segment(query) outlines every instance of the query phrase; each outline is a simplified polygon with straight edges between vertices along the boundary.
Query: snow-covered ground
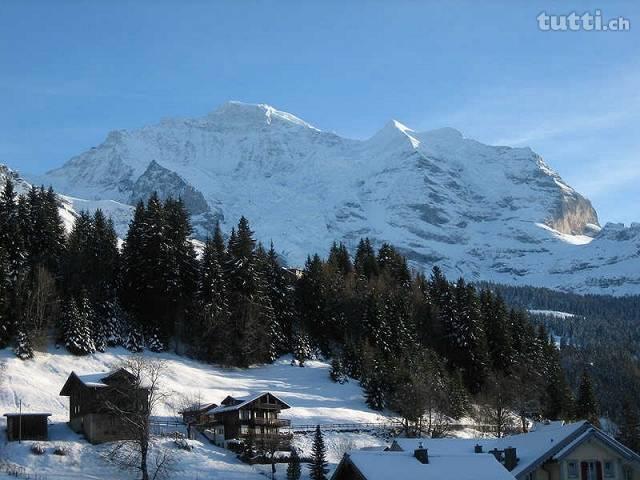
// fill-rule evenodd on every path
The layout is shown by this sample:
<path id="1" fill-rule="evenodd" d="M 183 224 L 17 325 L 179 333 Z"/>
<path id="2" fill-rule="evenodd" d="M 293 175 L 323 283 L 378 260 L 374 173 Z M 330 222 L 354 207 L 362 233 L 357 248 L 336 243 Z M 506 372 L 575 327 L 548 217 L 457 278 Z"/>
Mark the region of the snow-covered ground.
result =
<path id="1" fill-rule="evenodd" d="M 65 425 L 68 418 L 68 399 L 58 394 L 70 372 L 85 373 L 107 371 L 131 354 L 127 350 L 118 348 L 84 357 L 74 357 L 64 350 L 51 348 L 48 352 L 36 354 L 36 358 L 25 362 L 18 360 L 10 350 L 0 350 L 0 361 L 6 364 L 3 384 L 0 388 L 0 413 L 15 412 L 21 399 L 24 412 L 48 412 L 52 414 L 50 418 L 50 441 L 46 442 L 47 452 L 41 456 L 31 454 L 29 449 L 32 442 L 6 444 L 2 433 L 0 458 L 25 467 L 30 472 L 45 475 L 47 479 L 88 479 L 109 478 L 119 480 L 133 479 L 136 475 L 116 469 L 101 458 L 108 446 L 92 446 Z M 161 359 L 167 364 L 162 386 L 165 391 L 172 392 L 171 399 L 162 405 L 156 415 L 175 416 L 180 397 L 197 395 L 205 402 L 219 403 L 226 395 L 243 396 L 252 392 L 271 391 L 291 405 L 291 409 L 283 411 L 282 417 L 291 419 L 293 424 L 356 423 L 381 422 L 387 420 L 378 413 L 369 410 L 364 402 L 361 389 L 356 381 L 342 385 L 331 382 L 328 375 L 329 364 L 319 361 L 309 361 L 304 368 L 290 365 L 290 359 L 283 358 L 271 365 L 258 366 L 244 370 L 220 368 L 168 353 L 157 354 L 147 353 L 152 357 Z M 178 461 L 170 478 L 175 479 L 241 479 L 264 478 L 263 474 L 268 468 L 248 466 L 238 461 L 232 453 L 205 442 L 194 441 L 195 449 L 189 453 L 176 449 Z M 325 437 L 328 449 L 328 459 L 334 466 L 346 450 L 384 444 L 384 440 L 369 434 L 343 433 L 328 432 Z M 301 435 L 295 441 L 303 455 L 310 453 L 311 435 Z M 52 449 L 58 445 L 66 446 L 70 452 L 65 456 L 55 456 Z M 285 466 L 280 464 L 278 478 L 284 478 Z M 0 427 L 4 430 L 5 420 L 1 416 Z M 165 440 L 170 446 L 172 440 Z"/>
<path id="2" fill-rule="evenodd" d="M 529 309 L 528 311 L 530 314 L 537 315 L 549 316 L 561 319 L 573 318 L 577 316 L 571 313 L 559 311 L 534 309 Z"/>

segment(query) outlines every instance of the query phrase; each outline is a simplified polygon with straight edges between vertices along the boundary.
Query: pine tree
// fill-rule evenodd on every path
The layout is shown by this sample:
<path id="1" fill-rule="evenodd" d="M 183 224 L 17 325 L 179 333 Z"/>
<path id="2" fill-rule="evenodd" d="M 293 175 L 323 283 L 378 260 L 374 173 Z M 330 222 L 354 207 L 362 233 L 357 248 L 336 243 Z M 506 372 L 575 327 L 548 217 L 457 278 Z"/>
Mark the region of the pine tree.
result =
<path id="1" fill-rule="evenodd" d="M 331 247 L 327 263 L 337 271 L 344 275 L 350 274 L 354 268 L 348 251 L 346 247 L 342 242 L 338 243 L 334 242 Z"/>
<path id="2" fill-rule="evenodd" d="M 228 332 L 230 339 L 226 353 L 230 363 L 239 366 L 247 366 L 253 363 L 270 361 L 274 352 L 269 349 L 273 324 L 273 308 L 266 291 L 267 287 L 264 275 L 264 267 L 266 255 L 262 247 L 257 248 L 248 220 L 242 216 L 236 230 L 232 231 L 229 242 L 227 264 L 225 270 L 230 302 L 230 328 Z"/>
<path id="3" fill-rule="evenodd" d="M 146 211 L 144 203 L 140 201 L 136 206 L 122 249 L 122 263 L 121 282 L 119 296 L 123 308 L 138 322 L 142 316 L 144 308 L 143 300 L 146 289 L 146 240 Z"/>
<path id="4" fill-rule="evenodd" d="M 91 287 L 91 299 L 98 318 L 105 319 L 109 317 L 117 298 L 118 277 L 120 266 L 120 255 L 118 247 L 118 239 L 112 220 L 106 218 L 103 212 L 99 209 L 94 213 L 92 234 L 89 240 L 88 252 L 91 263 L 92 278 Z"/>
<path id="5" fill-rule="evenodd" d="M 292 336 L 292 346 L 293 360 L 292 365 L 296 360 L 299 366 L 303 367 L 306 360 L 312 358 L 313 350 L 308 336 L 302 328 L 298 327 L 294 328 L 294 332 Z"/>
<path id="6" fill-rule="evenodd" d="M 504 302 L 501 298 L 495 296 L 488 290 L 483 290 L 480 295 L 480 311 L 488 346 L 492 369 L 497 372 L 508 373 L 513 363 L 514 358 L 508 326 L 508 312 Z"/>
<path id="7" fill-rule="evenodd" d="M 8 178 L 0 196 L 0 249 L 4 250 L 8 267 L 9 282 L 13 289 L 17 283 L 19 276 L 24 266 L 26 254 L 24 248 L 23 233 L 21 227 L 21 218 L 13 182 Z"/>
<path id="8" fill-rule="evenodd" d="M 620 424 L 620 431 L 618 439 L 626 446 L 636 452 L 640 452 L 640 419 L 638 409 L 632 399 L 626 398 L 623 404 L 622 415 L 622 421 Z"/>
<path id="9" fill-rule="evenodd" d="M 57 197 L 51 188 L 47 190 L 33 186 L 24 198 L 19 200 L 19 214 L 21 218 L 21 230 L 24 236 L 28 264 L 33 268 L 38 265 L 46 267 L 48 271 L 55 275 L 59 274 L 60 264 L 65 246 L 65 231 L 59 214 Z"/>
<path id="10" fill-rule="evenodd" d="M 312 448 L 312 460 L 309 466 L 310 470 L 310 480 L 327 480 L 326 475 L 328 471 L 328 465 L 326 459 L 326 448 L 320 426 L 318 425 L 315 432 Z"/>
<path id="11" fill-rule="evenodd" d="M 155 352 L 161 352 L 166 349 L 165 345 L 161 342 L 159 331 L 158 333 L 157 329 L 147 336 L 147 347 L 150 351 Z"/>
<path id="12" fill-rule="evenodd" d="M 333 358 L 331 362 L 330 378 L 334 382 L 338 383 L 343 384 L 348 382 L 348 377 L 345 371 L 344 367 L 340 358 Z"/>
<path id="13" fill-rule="evenodd" d="M 287 352 L 292 330 L 292 325 L 294 314 L 294 304 L 293 287 L 284 269 L 280 264 L 276 251 L 272 242 L 263 262 L 262 267 L 265 286 L 267 296 L 272 309 L 272 316 L 269 328 L 269 343 L 270 359 L 274 360 L 279 356 Z"/>
<path id="14" fill-rule="evenodd" d="M 64 339 L 66 348 L 74 355 L 84 355 L 92 353 L 96 351 L 94 340 L 92 321 L 93 313 L 87 297 L 83 295 L 79 301 L 72 299 L 68 300 L 65 310 L 64 317 Z"/>
<path id="15" fill-rule="evenodd" d="M 401 255 L 398 252 L 394 247 L 387 243 L 384 243 L 380 248 L 378 252 L 377 261 L 381 272 L 389 276 L 396 285 L 407 287 L 411 281 L 411 274 L 405 258 Z"/>
<path id="16" fill-rule="evenodd" d="M 124 346 L 126 340 L 128 329 L 128 318 L 118 302 L 108 305 L 105 309 L 106 315 L 104 319 L 106 344 L 111 347 L 116 346 Z"/>
<path id="17" fill-rule="evenodd" d="M 374 250 L 368 238 L 360 239 L 356 252 L 354 263 L 355 270 L 358 275 L 367 279 L 368 280 L 378 275 L 379 271 L 378 263 L 375 254 Z"/>
<path id="18" fill-rule="evenodd" d="M 89 249 L 94 227 L 93 220 L 88 212 L 82 211 L 76 219 L 68 238 L 67 246 L 62 263 L 62 270 L 64 278 L 64 285 L 67 291 L 72 292 L 78 292 L 84 289 L 89 295 L 94 291 L 92 287 L 95 263 L 93 259 L 93 253 Z"/>
<path id="19" fill-rule="evenodd" d="M 25 360 L 33 358 L 34 354 L 30 337 L 24 330 L 20 329 L 16 336 L 16 345 L 14 351 L 17 357 L 22 360 Z"/>
<path id="20" fill-rule="evenodd" d="M 580 382 L 576 403 L 575 411 L 577 418 L 587 420 L 595 426 L 600 426 L 599 417 L 599 408 L 595 396 L 591 379 L 587 371 L 584 369 Z"/>
<path id="21" fill-rule="evenodd" d="M 165 335 L 174 335 L 178 338 L 185 338 L 185 312 L 189 311 L 195 299 L 195 293 L 198 282 L 198 266 L 196 258 L 196 254 L 190 239 L 192 231 L 188 213 L 181 199 L 175 200 L 170 198 L 165 201 L 164 208 L 164 220 L 162 261 L 163 279 L 164 283 L 163 292 L 169 308 Z"/>
<path id="22" fill-rule="evenodd" d="M 213 315 L 218 315 L 228 311 L 227 292 L 224 275 L 223 266 L 220 261 L 225 253 L 224 245 L 222 245 L 223 250 L 219 251 L 220 247 L 216 240 L 219 234 L 219 224 L 216 227 L 216 236 L 207 239 L 204 246 L 200 268 L 200 280 L 199 293 L 200 299 L 205 309 Z"/>
<path id="23" fill-rule="evenodd" d="M 9 265 L 7 260 L 7 256 L 4 251 L 2 245 L 0 245 L 0 348 L 4 348 L 9 342 L 13 328 L 10 318 L 9 299 Z"/>
<path id="24" fill-rule="evenodd" d="M 329 317 L 327 303 L 328 298 L 326 281 L 323 262 L 317 254 L 312 257 L 308 257 L 305 266 L 302 276 L 297 283 L 296 294 L 296 307 L 300 314 L 303 328 L 315 342 L 313 346 L 318 348 L 325 353 L 329 351 L 328 340 L 329 334 L 327 326 L 328 318 Z"/>
<path id="25" fill-rule="evenodd" d="M 125 341 L 125 348 L 132 352 L 138 353 L 144 351 L 144 337 L 139 327 L 135 325 L 130 325 L 129 332 L 127 333 L 127 337 Z"/>
<path id="26" fill-rule="evenodd" d="M 287 470 L 287 480 L 299 480 L 301 476 L 301 469 L 300 458 L 295 448 L 293 448 L 290 455 Z"/>
<path id="27" fill-rule="evenodd" d="M 445 326 L 445 330 L 449 344 L 448 351 L 449 355 L 448 359 L 454 369 L 462 369 L 465 384 L 471 393 L 478 393 L 487 375 L 488 361 L 487 342 L 481 320 L 481 314 L 477 302 L 475 291 L 472 286 L 467 286 L 461 277 L 454 287 L 454 314 L 449 317 Z"/>

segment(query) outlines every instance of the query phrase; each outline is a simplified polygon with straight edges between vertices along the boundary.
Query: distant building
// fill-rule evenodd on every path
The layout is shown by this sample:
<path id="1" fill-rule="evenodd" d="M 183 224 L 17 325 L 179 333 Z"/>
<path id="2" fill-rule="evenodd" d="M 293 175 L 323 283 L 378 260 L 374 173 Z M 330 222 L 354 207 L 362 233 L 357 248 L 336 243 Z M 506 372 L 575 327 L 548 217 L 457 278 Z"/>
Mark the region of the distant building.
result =
<path id="1" fill-rule="evenodd" d="M 211 404 L 201 405 L 195 405 L 183 409 L 179 412 L 183 419 L 183 422 L 188 425 L 197 425 L 206 423 L 208 419 L 207 412 L 217 407 L 218 404 L 212 403 Z"/>
<path id="2" fill-rule="evenodd" d="M 69 425 L 74 431 L 84 434 L 88 441 L 94 444 L 111 441 L 131 439 L 133 435 L 132 430 L 123 415 L 118 414 L 118 410 L 130 412 L 147 402 L 149 393 L 147 389 L 138 387 L 132 374 L 123 368 L 110 372 L 78 375 L 74 372 L 71 373 L 61 391 L 60 396 L 69 396 L 69 408 L 70 414 Z"/>
<path id="3" fill-rule="evenodd" d="M 224 447 L 232 440 L 246 441 L 249 437 L 255 442 L 270 442 L 277 445 L 283 450 L 288 449 L 291 438 L 290 434 L 281 432 L 281 428 L 290 426 L 289 420 L 279 418 L 280 410 L 289 409 L 289 405 L 271 393 L 263 392 L 244 398 L 236 398 L 229 396 L 222 401 L 220 406 L 210 409 L 207 413 L 207 435 L 216 445 Z"/>
<path id="4" fill-rule="evenodd" d="M 588 422 L 583 421 L 571 424 L 556 422 L 548 424 L 537 424 L 532 432 L 495 439 L 458 439 L 454 438 L 438 439 L 396 439 L 388 449 L 354 451 L 344 455 L 331 480 L 381 480 L 391 478 L 406 480 L 482 480 L 640 480 L 640 456 Z"/>
<path id="5" fill-rule="evenodd" d="M 43 441 L 48 439 L 48 418 L 52 413 L 5 413 L 4 415 L 7 419 L 7 441 L 30 440 L 39 440 Z"/>

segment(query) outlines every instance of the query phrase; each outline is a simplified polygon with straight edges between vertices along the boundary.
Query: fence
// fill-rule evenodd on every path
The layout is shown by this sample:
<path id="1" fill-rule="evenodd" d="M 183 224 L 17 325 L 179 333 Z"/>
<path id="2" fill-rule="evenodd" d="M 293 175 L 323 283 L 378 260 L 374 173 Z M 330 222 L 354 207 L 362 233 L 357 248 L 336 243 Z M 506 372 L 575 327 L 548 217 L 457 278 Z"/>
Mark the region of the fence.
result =
<path id="1" fill-rule="evenodd" d="M 321 431 L 352 432 L 383 430 L 384 431 L 400 429 L 404 426 L 399 422 L 372 422 L 370 423 L 339 423 L 311 424 L 294 424 L 283 430 L 289 430 L 293 433 L 305 433 L 315 431 L 319 425 Z"/>
<path id="2" fill-rule="evenodd" d="M 44 475 L 33 473 L 28 472 L 26 468 L 21 466 L 7 463 L 0 463 L 0 472 L 4 473 L 8 476 L 23 480 L 47 480 L 47 477 Z"/>
<path id="3" fill-rule="evenodd" d="M 181 420 L 175 419 L 153 419 L 150 424 L 151 428 L 151 432 L 153 435 L 166 436 L 179 436 L 181 435 L 185 437 L 188 435 L 187 425 L 184 424 Z"/>

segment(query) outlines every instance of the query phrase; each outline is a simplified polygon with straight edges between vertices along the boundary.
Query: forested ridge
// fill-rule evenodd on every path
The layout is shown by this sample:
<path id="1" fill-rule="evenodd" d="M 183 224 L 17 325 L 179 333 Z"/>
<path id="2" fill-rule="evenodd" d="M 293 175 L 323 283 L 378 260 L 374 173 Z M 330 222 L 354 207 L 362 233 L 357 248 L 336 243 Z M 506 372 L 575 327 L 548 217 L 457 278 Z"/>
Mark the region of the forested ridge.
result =
<path id="1" fill-rule="evenodd" d="M 598 423 L 597 393 L 593 389 L 589 370 L 582 365 L 580 386 L 572 389 L 560 364 L 560 354 L 543 323 L 533 324 L 523 310 L 510 307 L 490 285 L 478 289 L 461 278 L 450 282 L 436 266 L 428 277 L 410 270 L 404 257 L 390 244 L 375 246 L 367 239 L 361 239 L 352 257 L 345 244 L 333 243 L 326 258 L 314 253 L 300 271 L 284 268 L 273 244 L 267 248 L 256 241 L 248 221 L 244 216 L 230 232 L 222 232 L 218 225 L 198 250 L 191 238 L 190 220 L 181 199 L 161 200 L 156 194 L 138 205 L 121 248 L 111 221 L 101 212 L 81 213 L 67 236 L 59 217 L 54 191 L 35 187 L 18 198 L 9 180 L 0 196 L 0 344 L 13 347 L 17 355 L 25 360 L 33 356 L 34 349 L 43 348 L 51 335 L 75 355 L 84 355 L 120 344 L 133 351 L 170 349 L 205 361 L 240 367 L 272 361 L 289 353 L 300 366 L 317 355 L 332 359 L 331 377 L 338 382 L 359 380 L 370 408 L 392 410 L 402 417 L 407 427 L 436 435 L 445 433 L 450 420 L 473 414 L 500 436 L 511 429 L 526 428 L 525 418 L 587 418 Z"/>
<path id="2" fill-rule="evenodd" d="M 534 323 L 542 325 L 554 335 L 559 343 L 561 362 L 571 384 L 575 387 L 579 383 L 582 371 L 586 368 L 595 386 L 602 413 L 624 423 L 626 416 L 634 415 L 640 396 L 640 296 L 621 297 L 573 294 L 542 288 L 488 284 L 480 284 L 479 288 L 489 288 L 504 298 L 507 303 L 513 307 L 531 310 L 546 310 L 569 313 L 573 316 L 564 316 L 537 314 L 529 315 Z"/>

